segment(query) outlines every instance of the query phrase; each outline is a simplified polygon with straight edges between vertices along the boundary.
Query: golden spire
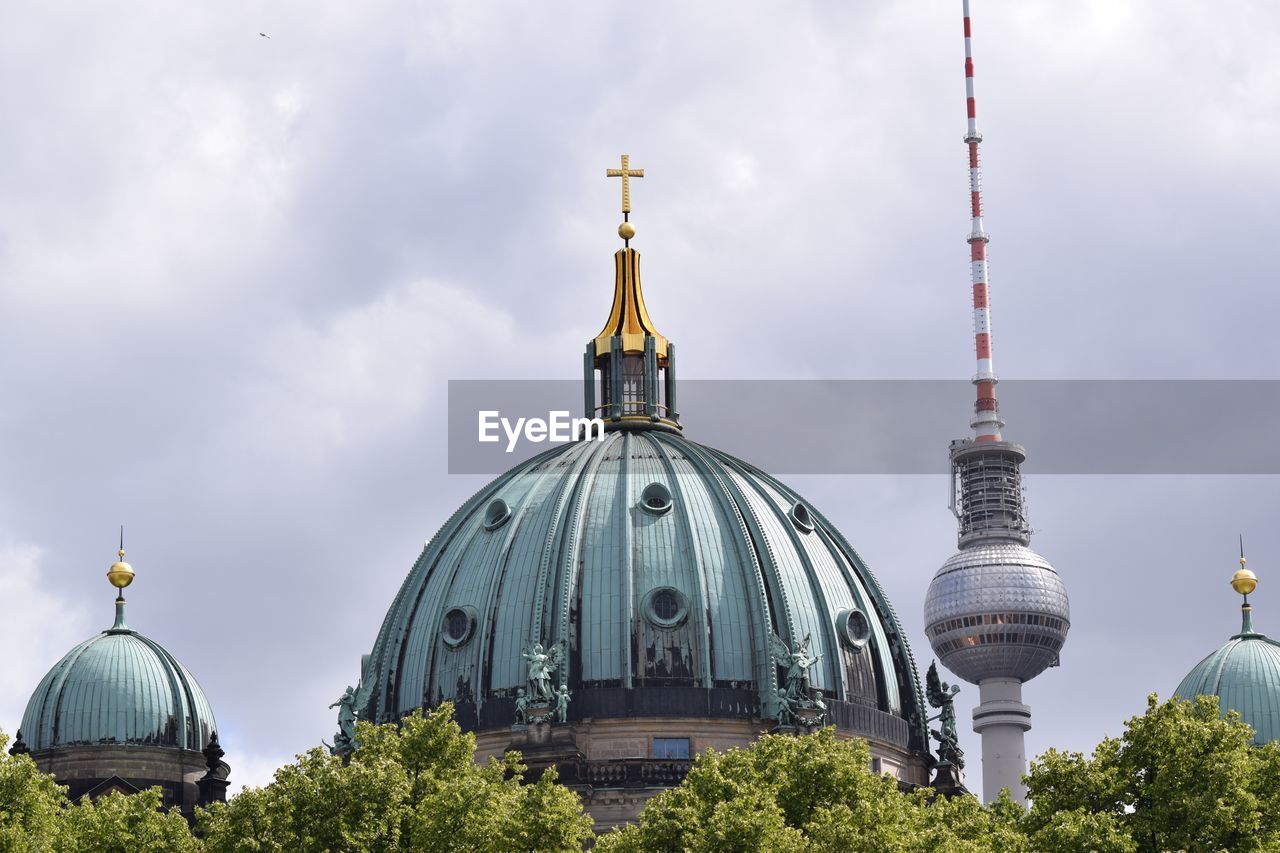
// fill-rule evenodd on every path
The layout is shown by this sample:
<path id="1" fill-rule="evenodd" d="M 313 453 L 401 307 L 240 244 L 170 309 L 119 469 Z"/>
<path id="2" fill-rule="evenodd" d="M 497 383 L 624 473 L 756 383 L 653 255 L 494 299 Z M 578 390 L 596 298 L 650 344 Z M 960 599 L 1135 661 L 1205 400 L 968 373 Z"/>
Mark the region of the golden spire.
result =
<path id="1" fill-rule="evenodd" d="M 636 233 L 635 227 L 629 221 L 629 214 L 631 210 L 629 178 L 644 178 L 644 169 L 629 169 L 629 155 L 621 154 L 621 169 L 606 169 L 606 177 L 620 177 L 622 181 L 622 211 L 624 215 L 624 221 L 618 228 L 619 236 L 624 239 L 624 245 L 629 245 L 629 241 Z"/>
<path id="2" fill-rule="evenodd" d="M 125 551 L 123 545 L 123 525 L 120 534 L 120 546 L 118 552 L 118 560 L 110 566 L 107 572 L 107 578 L 112 585 L 121 591 L 118 597 L 123 598 L 123 589 L 131 584 L 134 578 L 134 571 L 131 565 L 124 561 Z"/>
<path id="3" fill-rule="evenodd" d="M 1239 559 L 1240 569 L 1234 573 L 1230 582 L 1233 589 L 1239 594 L 1245 597 L 1245 603 L 1247 606 L 1247 596 L 1254 591 L 1258 583 L 1256 574 L 1245 567 L 1246 561 L 1243 550 L 1242 536 L 1241 534 L 1240 545 L 1240 555 Z"/>

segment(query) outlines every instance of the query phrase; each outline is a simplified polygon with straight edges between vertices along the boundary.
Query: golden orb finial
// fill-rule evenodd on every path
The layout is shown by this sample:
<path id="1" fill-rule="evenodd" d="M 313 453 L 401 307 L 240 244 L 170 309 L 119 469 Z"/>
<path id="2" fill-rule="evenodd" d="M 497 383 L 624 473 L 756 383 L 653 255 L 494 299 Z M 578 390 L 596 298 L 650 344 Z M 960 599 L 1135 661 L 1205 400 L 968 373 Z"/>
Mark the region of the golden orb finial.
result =
<path id="1" fill-rule="evenodd" d="M 1257 577 L 1252 571 L 1242 567 L 1241 569 L 1234 573 L 1230 582 L 1233 589 L 1239 594 L 1246 596 L 1254 591 L 1258 583 Z"/>
<path id="2" fill-rule="evenodd" d="M 125 552 L 123 544 L 123 525 L 120 534 L 120 546 L 118 552 L 118 560 L 110 566 L 107 572 L 107 578 L 114 587 L 121 590 L 132 583 L 135 573 L 131 565 L 124 561 Z"/>
<path id="3" fill-rule="evenodd" d="M 625 240 L 629 240 L 634 237 L 636 233 L 636 229 L 633 224 L 628 221 L 619 224 L 618 231 L 619 236 Z"/>
<path id="4" fill-rule="evenodd" d="M 1240 569 L 1234 573 L 1230 582 L 1233 589 L 1239 594 L 1246 597 L 1256 589 L 1258 582 L 1256 574 L 1245 567 L 1246 561 L 1243 549 L 1242 534 L 1240 540 L 1240 555 L 1239 559 Z"/>
<path id="5" fill-rule="evenodd" d="M 107 578 L 112 585 L 117 588 L 122 589 L 130 585 L 134 579 L 135 573 L 131 565 L 121 559 L 111 565 L 107 572 Z M 124 553 L 122 549 L 118 554 L 123 559 Z"/>

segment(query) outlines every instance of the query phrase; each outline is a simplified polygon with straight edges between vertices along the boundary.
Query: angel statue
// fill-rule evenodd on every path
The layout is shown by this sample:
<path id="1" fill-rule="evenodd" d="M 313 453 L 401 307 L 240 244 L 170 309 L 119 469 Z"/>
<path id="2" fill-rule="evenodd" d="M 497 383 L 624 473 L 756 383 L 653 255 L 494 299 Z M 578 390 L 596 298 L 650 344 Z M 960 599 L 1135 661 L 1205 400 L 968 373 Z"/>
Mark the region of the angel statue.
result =
<path id="1" fill-rule="evenodd" d="M 524 688 L 517 689 L 517 696 L 515 700 L 515 714 L 516 724 L 521 725 L 527 724 L 527 710 L 529 701 Z"/>
<path id="2" fill-rule="evenodd" d="M 335 735 L 335 741 L 331 751 L 335 754 L 348 751 L 358 746 L 355 739 L 355 724 L 360 715 L 361 709 L 366 708 L 373 692 L 374 682 L 369 673 L 369 655 L 362 656 L 362 677 L 355 688 L 348 686 L 341 697 L 328 707 L 338 709 L 338 731 Z"/>
<path id="3" fill-rule="evenodd" d="M 811 657 L 809 652 L 811 635 L 806 635 L 805 639 L 793 650 L 775 634 L 771 634 L 769 642 L 770 652 L 776 664 L 786 668 L 785 687 L 788 698 L 794 701 L 806 701 L 810 699 L 810 685 L 809 670 L 822 656 L 821 654 Z"/>
<path id="4" fill-rule="evenodd" d="M 554 702 L 556 697 L 551 684 L 551 674 L 559 668 L 564 658 L 564 645 L 562 640 L 545 649 L 540 642 L 535 642 L 525 647 L 521 654 L 528 666 L 527 679 L 531 694 L 531 701 L 542 702 Z"/>
<path id="5" fill-rule="evenodd" d="M 355 689 L 348 685 L 346 690 L 329 708 L 338 708 L 338 734 L 334 734 L 333 745 L 334 752 L 341 752 L 356 746 L 356 720 L 360 713 L 358 709 L 366 706 L 369 701 L 369 696 L 372 692 L 372 685 L 366 686 L 357 684 Z"/>
<path id="6" fill-rule="evenodd" d="M 964 763 L 963 751 L 958 747 L 958 737 L 954 707 L 954 698 L 960 691 L 959 685 L 951 685 L 940 680 L 935 660 L 931 665 L 926 678 L 926 692 L 929 703 L 940 710 L 940 714 L 928 718 L 927 722 L 940 719 L 939 730 L 931 730 L 932 737 L 938 741 L 938 756 L 940 763 L 952 763 L 963 769 Z"/>

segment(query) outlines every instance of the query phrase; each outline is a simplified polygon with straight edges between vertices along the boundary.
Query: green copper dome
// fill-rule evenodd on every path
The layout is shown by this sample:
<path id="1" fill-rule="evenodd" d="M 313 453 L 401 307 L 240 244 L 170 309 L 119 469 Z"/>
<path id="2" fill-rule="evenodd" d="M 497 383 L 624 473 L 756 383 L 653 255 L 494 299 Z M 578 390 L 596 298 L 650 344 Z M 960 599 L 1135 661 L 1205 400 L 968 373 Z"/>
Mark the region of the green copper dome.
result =
<path id="1" fill-rule="evenodd" d="M 1245 605 L 1242 631 L 1196 665 L 1177 688 L 1176 695 L 1186 698 L 1202 695 L 1217 695 L 1223 713 L 1234 709 L 1255 731 L 1255 742 L 1261 744 L 1280 739 L 1280 643 L 1252 629 L 1251 608 Z"/>
<path id="2" fill-rule="evenodd" d="M 863 561 L 832 524 L 788 487 L 749 464 L 664 429 L 625 429 L 553 449 L 495 479 L 456 512 L 425 547 L 388 612 L 363 675 L 373 691 L 361 714 L 384 722 L 445 699 L 454 700 L 460 724 L 480 730 L 510 727 L 528 671 L 521 652 L 532 643 L 564 644 L 564 664 L 552 676 L 572 691 L 569 719 L 650 716 L 771 718 L 785 674 L 769 651 L 773 636 L 795 649 L 809 637 L 811 686 L 827 697 L 836 726 L 909 749 L 923 748 L 925 711 L 910 650 L 893 609 Z"/>
<path id="3" fill-rule="evenodd" d="M 353 747 L 355 718 L 386 722 L 449 699 L 460 724 L 494 748 L 529 748 L 557 766 L 563 782 L 588 786 L 665 785 L 680 781 L 670 767 L 624 763 L 671 758 L 656 751 L 667 736 L 724 749 L 769 730 L 834 725 L 841 733 L 866 737 L 910 785 L 927 780 L 927 711 L 907 638 L 876 578 L 833 524 L 790 488 L 751 464 L 685 438 L 677 403 L 675 344 L 655 331 L 639 283 L 639 253 L 627 246 L 615 254 L 614 296 L 609 320 L 583 351 L 584 413 L 601 427 L 535 457 L 493 480 L 456 512 L 426 545 L 387 612 L 372 651 L 362 660 L 361 686 L 340 699 L 338 752 Z"/>
<path id="4" fill-rule="evenodd" d="M 139 744 L 201 750 L 216 727 L 213 714 L 205 695 L 190 673 L 161 645 L 124 625 L 123 600 L 118 600 L 115 626 L 75 646 L 46 674 L 28 702 L 20 731 L 31 753 L 53 748 L 78 745 Z"/>

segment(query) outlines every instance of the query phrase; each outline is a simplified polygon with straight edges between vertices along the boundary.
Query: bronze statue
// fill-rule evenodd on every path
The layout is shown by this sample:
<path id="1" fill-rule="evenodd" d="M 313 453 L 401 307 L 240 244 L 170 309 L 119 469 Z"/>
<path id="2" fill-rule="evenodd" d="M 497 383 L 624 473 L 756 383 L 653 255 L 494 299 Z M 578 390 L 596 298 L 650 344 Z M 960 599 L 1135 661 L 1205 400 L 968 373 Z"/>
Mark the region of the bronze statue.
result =
<path id="1" fill-rule="evenodd" d="M 517 724 L 523 725 L 527 723 L 527 710 L 529 702 L 526 692 L 524 688 L 517 689 L 517 696 L 515 702 L 515 716 Z"/>
<path id="2" fill-rule="evenodd" d="M 562 684 L 556 694 L 556 709 L 557 721 L 561 723 L 567 722 L 567 711 L 571 696 L 566 685 Z"/>
<path id="3" fill-rule="evenodd" d="M 793 650 L 775 634 L 770 637 L 769 645 L 771 654 L 776 664 L 786 668 L 785 684 L 788 697 L 793 700 L 810 700 L 810 685 L 809 670 L 823 655 L 810 656 L 809 649 L 812 635 L 806 635 L 805 639 Z"/>
<path id="4" fill-rule="evenodd" d="M 551 674 L 557 670 L 564 660 L 564 645 L 562 640 L 545 649 L 540 642 L 535 642 L 525 647 L 521 654 L 528 666 L 527 679 L 533 702 L 554 702 L 556 698 L 555 690 L 551 687 Z"/>
<path id="5" fill-rule="evenodd" d="M 927 698 L 932 706 L 940 709 L 940 713 L 926 721 L 940 720 L 939 730 L 930 730 L 931 736 L 938 741 L 938 758 L 940 764 L 952 764 L 960 768 L 964 768 L 964 755 L 958 744 L 958 737 L 954 707 L 954 697 L 961 691 L 959 686 L 940 681 L 935 660 L 931 665 L 926 677 L 926 686 Z"/>

